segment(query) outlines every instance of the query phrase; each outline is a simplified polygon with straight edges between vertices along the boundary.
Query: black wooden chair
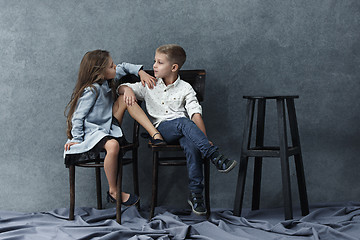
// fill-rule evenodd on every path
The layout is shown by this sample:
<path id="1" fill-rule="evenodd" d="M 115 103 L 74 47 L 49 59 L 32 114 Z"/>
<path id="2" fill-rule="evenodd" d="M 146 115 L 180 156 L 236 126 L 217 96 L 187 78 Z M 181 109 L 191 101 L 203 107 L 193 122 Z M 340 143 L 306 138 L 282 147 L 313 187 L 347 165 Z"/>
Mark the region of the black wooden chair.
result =
<path id="1" fill-rule="evenodd" d="M 120 146 L 120 150 L 118 160 L 118 168 L 117 189 L 117 193 L 122 193 L 122 180 L 123 166 L 125 165 L 132 164 L 133 172 L 133 177 L 134 193 L 139 196 L 138 166 L 138 158 L 139 136 L 139 130 L 140 126 L 135 120 L 133 124 L 132 138 L 132 142 L 126 145 Z M 102 151 L 97 157 L 94 161 L 85 163 L 79 163 L 72 165 L 66 165 L 69 170 L 70 192 L 70 205 L 69 220 L 74 220 L 75 196 L 75 167 L 94 168 L 96 177 L 97 203 L 97 208 L 102 210 L 102 201 L 101 178 L 100 169 L 104 167 L 104 159 L 106 152 Z M 121 194 L 117 194 L 116 205 L 116 221 L 121 225 Z M 133 75 L 128 75 L 119 80 L 122 82 L 131 82 L 136 81 L 139 79 Z M 127 157 L 123 157 L 124 153 L 131 151 L 131 156 Z M 138 209 L 140 206 L 140 200 L 137 204 Z"/>
<path id="2" fill-rule="evenodd" d="M 149 146 L 152 151 L 153 160 L 152 193 L 152 199 L 150 213 L 150 220 L 154 215 L 154 210 L 157 205 L 157 201 L 158 179 L 159 166 L 186 166 L 186 160 L 185 156 L 168 156 L 168 154 L 165 156 L 160 156 L 160 153 L 173 152 L 182 152 L 183 150 L 180 145 L 176 145 L 154 146 L 149 142 Z M 204 100 L 205 86 L 205 80 L 206 74 L 205 70 L 181 70 L 179 74 L 181 78 L 191 84 L 197 94 L 197 97 L 200 103 Z M 208 160 L 204 160 L 204 179 L 205 197 L 205 201 L 207 212 L 207 218 L 210 214 L 210 207 L 209 186 L 209 182 L 210 168 Z M 149 75 L 154 73 L 152 71 L 148 71 Z"/>

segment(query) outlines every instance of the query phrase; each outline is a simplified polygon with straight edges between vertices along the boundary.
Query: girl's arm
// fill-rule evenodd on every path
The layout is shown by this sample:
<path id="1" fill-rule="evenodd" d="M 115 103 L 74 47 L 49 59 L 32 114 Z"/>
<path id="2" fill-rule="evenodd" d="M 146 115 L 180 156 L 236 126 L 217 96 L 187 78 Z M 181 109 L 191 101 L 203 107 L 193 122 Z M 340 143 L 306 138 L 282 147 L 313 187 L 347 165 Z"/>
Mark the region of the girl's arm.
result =
<path id="1" fill-rule="evenodd" d="M 79 99 L 75 110 L 72 117 L 72 128 L 71 133 L 73 137 L 70 142 L 78 142 L 78 143 L 83 141 L 84 131 L 84 121 L 90 110 L 93 106 L 95 103 L 97 96 L 97 91 L 94 89 L 97 87 L 91 88 L 92 87 L 87 87 L 84 91 L 82 95 Z"/>
<path id="2" fill-rule="evenodd" d="M 133 74 L 140 77 L 141 82 L 144 87 L 145 85 L 146 84 L 147 84 L 149 88 L 153 88 L 156 84 L 157 79 L 154 77 L 148 74 L 144 71 L 142 69 L 143 66 L 141 65 L 137 65 L 123 62 L 123 63 L 117 65 L 116 68 L 116 79 L 119 79 L 124 76 L 128 74 Z"/>
<path id="3" fill-rule="evenodd" d="M 153 76 L 150 75 L 143 70 L 141 69 L 138 74 L 140 77 L 141 82 L 144 88 L 146 83 L 147 85 L 151 90 L 154 86 L 156 86 L 157 79 Z"/>

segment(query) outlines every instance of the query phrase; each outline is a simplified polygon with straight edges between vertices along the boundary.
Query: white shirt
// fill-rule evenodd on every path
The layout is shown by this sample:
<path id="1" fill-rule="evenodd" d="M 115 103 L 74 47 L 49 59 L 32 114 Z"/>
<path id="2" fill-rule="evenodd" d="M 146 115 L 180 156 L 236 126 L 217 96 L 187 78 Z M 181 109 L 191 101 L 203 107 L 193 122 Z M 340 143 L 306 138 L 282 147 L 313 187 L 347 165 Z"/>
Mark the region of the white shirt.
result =
<path id="1" fill-rule="evenodd" d="M 197 113 L 202 114 L 202 109 L 196 97 L 196 93 L 190 84 L 180 79 L 180 75 L 173 84 L 166 86 L 161 78 L 158 79 L 156 86 L 152 90 L 146 85 L 145 87 L 139 82 L 132 84 L 128 83 L 122 84 L 131 88 L 134 92 L 137 99 L 145 102 L 147 111 L 154 126 L 158 127 L 161 122 L 175 119 L 183 117 L 192 118 L 193 114 Z"/>

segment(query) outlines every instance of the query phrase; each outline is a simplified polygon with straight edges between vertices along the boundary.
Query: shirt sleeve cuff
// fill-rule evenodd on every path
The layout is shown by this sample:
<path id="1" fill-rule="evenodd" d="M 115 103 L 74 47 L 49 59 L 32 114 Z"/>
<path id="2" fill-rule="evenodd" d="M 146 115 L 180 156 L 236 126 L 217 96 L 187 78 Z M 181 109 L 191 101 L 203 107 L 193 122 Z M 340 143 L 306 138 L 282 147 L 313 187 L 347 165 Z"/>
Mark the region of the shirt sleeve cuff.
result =
<path id="1" fill-rule="evenodd" d="M 190 119 L 192 119 L 193 115 L 197 113 L 199 113 L 202 117 L 202 109 L 191 109 L 193 110 L 189 110 L 188 113 Z"/>

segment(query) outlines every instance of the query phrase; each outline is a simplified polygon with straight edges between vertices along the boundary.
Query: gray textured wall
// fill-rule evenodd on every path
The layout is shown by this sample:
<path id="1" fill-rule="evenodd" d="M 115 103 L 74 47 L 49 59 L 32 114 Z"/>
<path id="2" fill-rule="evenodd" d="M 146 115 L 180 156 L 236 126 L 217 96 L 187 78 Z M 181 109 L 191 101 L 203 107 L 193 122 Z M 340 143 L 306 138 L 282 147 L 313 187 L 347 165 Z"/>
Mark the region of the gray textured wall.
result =
<path id="1" fill-rule="evenodd" d="M 0 84 L 0 135 L 0 208 L 5 210 L 28 211 L 38 211 L 67 207 L 69 202 L 68 173 L 63 164 L 62 153 L 65 136 L 65 119 L 63 112 L 75 84 L 79 64 L 84 52 L 100 48 L 109 50 L 115 62 L 143 63 L 148 70 L 152 66 L 154 51 L 160 44 L 173 43 L 181 44 L 189 54 L 184 69 L 204 68 L 207 72 L 206 101 L 202 104 L 209 137 L 231 157 L 239 160 L 245 105 L 242 95 L 257 94 L 299 94 L 300 98 L 296 103 L 310 203 L 359 200 L 360 192 L 359 182 L 360 130 L 359 124 L 360 52 L 360 3 L 356 0 L 341 1 L 331 0 L 308 1 L 285 0 L 281 1 L 249 0 L 147 1 L 143 0 L 113 1 L 43 1 L 39 0 L 10 1 L 0 0 Z M 186 207 L 186 171 L 169 169 L 167 173 L 159 175 L 162 182 L 159 204 Z M 211 201 L 213 207 L 232 208 L 238 168 L 228 174 L 220 174 L 212 167 Z M 264 165 L 263 195 L 261 203 L 263 207 L 276 207 L 282 204 L 279 160 L 269 158 Z M 77 206 L 96 206 L 95 187 L 93 183 L 94 172 L 86 169 L 77 171 Z M 150 197 L 151 158 L 144 140 L 141 145 L 140 166 L 142 204 L 148 205 Z M 266 142 L 276 141 L 276 128 L 270 126 L 273 114 L 269 112 Z M 249 206 L 251 175 L 249 173 L 245 204 Z M 127 190 L 131 191 L 131 174 L 126 174 L 125 182 Z M 297 201 L 296 185 L 293 185 L 294 204 Z M 292 179 L 296 184 L 296 178 L 292 173 Z"/>

